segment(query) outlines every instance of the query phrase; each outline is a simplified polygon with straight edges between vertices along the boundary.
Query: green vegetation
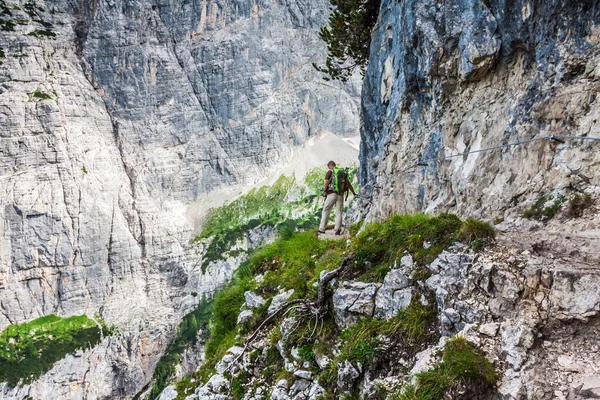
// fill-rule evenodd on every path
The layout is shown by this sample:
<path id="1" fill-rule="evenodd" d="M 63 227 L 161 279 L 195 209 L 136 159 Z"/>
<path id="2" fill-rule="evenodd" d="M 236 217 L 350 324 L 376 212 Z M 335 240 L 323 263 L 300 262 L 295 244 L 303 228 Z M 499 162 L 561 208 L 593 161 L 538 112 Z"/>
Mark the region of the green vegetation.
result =
<path id="1" fill-rule="evenodd" d="M 571 218 L 578 218 L 582 216 L 584 210 L 590 207 L 593 203 L 592 196 L 588 193 L 584 193 L 583 195 L 577 194 L 568 200 L 567 207 L 567 216 Z"/>
<path id="2" fill-rule="evenodd" d="M 283 232 L 278 239 L 253 251 L 248 260 L 240 265 L 231 282 L 215 294 L 209 323 L 210 335 L 205 347 L 207 358 L 205 364 L 192 376 L 176 384 L 180 398 L 184 398 L 214 374 L 214 368 L 231 346 L 244 344 L 244 335 L 255 330 L 266 317 L 269 302 L 255 311 L 253 321 L 238 325 L 237 320 L 246 291 L 252 291 L 268 299 L 283 290 L 294 290 L 292 298 L 313 298 L 317 295 L 316 283 L 321 272 L 337 268 L 348 251 L 357 253 L 357 260 L 339 279 L 351 279 L 357 276 L 366 279 L 382 279 L 386 271 L 406 253 L 411 253 L 417 264 L 411 276 L 414 281 L 427 279 L 432 273 L 424 266 L 460 238 L 466 242 L 493 237 L 494 230 L 487 224 L 472 220 L 462 221 L 454 215 L 444 214 L 438 216 L 417 215 L 392 217 L 386 222 L 366 225 L 361 233 L 352 238 L 349 248 L 345 241 L 321 241 L 314 232 Z M 419 289 L 409 307 L 389 320 L 365 319 L 341 333 L 330 312 L 321 318 L 317 328 L 313 319 L 300 319 L 297 326 L 283 337 L 274 320 L 266 329 L 273 328 L 268 339 L 271 346 L 265 355 L 250 354 L 251 358 L 265 363 L 261 368 L 263 377 L 269 382 L 276 382 L 283 369 L 283 360 L 274 345 L 283 338 L 285 351 L 297 348 L 300 359 L 306 362 L 324 388 L 332 392 L 337 376 L 337 362 L 345 360 L 362 363 L 368 367 L 393 362 L 394 352 L 388 349 L 395 346 L 410 354 L 420 351 L 428 344 L 436 341 L 439 335 L 433 327 L 436 320 L 436 307 L 431 294 Z M 315 361 L 317 355 L 325 355 L 333 360 L 325 370 L 320 370 Z M 245 377 L 233 376 L 238 382 L 232 390 L 239 396 L 243 393 Z M 223 221 L 217 215 L 207 227 L 215 232 Z M 340 355 L 332 354 L 333 345 L 341 339 Z M 424 295 L 428 296 L 430 306 L 423 305 L 419 300 Z"/>
<path id="3" fill-rule="evenodd" d="M 209 210 L 204 219 L 201 232 L 193 241 L 209 240 L 208 246 L 203 258 L 202 271 L 205 272 L 209 264 L 235 254 L 231 252 L 231 248 L 251 230 L 260 227 L 277 227 L 278 232 L 283 236 L 288 236 L 297 231 L 309 230 L 317 228 L 319 223 L 323 180 L 326 170 L 318 168 L 308 173 L 305 181 L 300 183 L 293 177 L 282 176 L 271 186 L 266 186 L 252 190 L 248 193 L 223 206 Z M 351 168 L 349 174 L 351 179 L 355 179 L 356 168 Z M 290 202 L 290 196 L 295 199 Z"/>
<path id="4" fill-rule="evenodd" d="M 363 73 L 368 63 L 372 29 L 376 23 L 380 6 L 380 0 L 330 0 L 333 10 L 329 18 L 329 25 L 320 29 L 319 36 L 327 43 L 328 54 L 324 68 L 313 64 L 314 68 L 328 75 L 325 80 L 336 79 L 346 81 L 358 67 Z"/>
<path id="5" fill-rule="evenodd" d="M 48 315 L 26 323 L 9 325 L 0 335 L 0 364 L 4 367 L 0 368 L 0 382 L 6 382 L 13 387 L 20 383 L 25 384 L 30 383 L 45 373 L 58 361 L 62 359 L 68 354 L 80 349 L 88 349 L 99 343 L 103 335 L 112 335 L 112 329 L 107 327 L 101 320 L 95 321 L 84 315 L 64 318 L 53 315 Z"/>
<path id="6" fill-rule="evenodd" d="M 208 329 L 208 322 L 211 314 L 212 302 L 203 296 L 200 303 L 195 310 L 184 316 L 177 328 L 176 336 L 171 342 L 158 362 L 153 374 L 153 385 L 147 399 L 157 399 L 174 375 L 181 356 L 187 347 L 196 343 L 199 332 L 207 333 Z"/>
<path id="7" fill-rule="evenodd" d="M 34 92 L 30 93 L 31 98 L 35 98 L 43 101 L 44 100 L 52 100 L 52 96 L 48 93 L 43 91 L 41 91 L 38 89 L 37 88 Z"/>
<path id="8" fill-rule="evenodd" d="M 565 196 L 560 195 L 553 199 L 550 194 L 542 196 L 532 205 L 530 209 L 526 210 L 523 214 L 523 218 L 534 219 L 541 221 L 547 220 L 553 218 L 560 210 L 563 204 L 566 200 Z M 551 201 L 551 202 L 548 206 L 547 204 Z"/>
<path id="9" fill-rule="evenodd" d="M 364 365 L 368 364 L 385 349 L 382 346 L 382 338 L 387 338 L 400 336 L 412 344 L 419 344 L 431 337 L 431 326 L 435 321 L 437 311 L 435 307 L 422 305 L 418 300 L 413 300 L 408 308 L 398 313 L 398 315 L 388 320 L 374 319 L 364 319 L 341 333 L 342 345 L 340 359 L 360 363 Z"/>
<path id="10" fill-rule="evenodd" d="M 444 398 L 454 398 L 449 393 L 460 385 L 466 386 L 472 390 L 471 394 L 483 394 L 495 385 L 498 375 L 491 363 L 486 359 L 485 354 L 474 344 L 461 337 L 455 337 L 448 340 L 441 354 L 441 360 L 430 370 L 420 373 L 416 377 L 416 386 L 408 386 L 391 398 L 401 400 L 440 400 Z"/>
<path id="11" fill-rule="evenodd" d="M 81 169 L 81 170 L 84 174 L 88 174 L 88 172 L 85 166 L 84 165 Z"/>
<path id="12" fill-rule="evenodd" d="M 417 265 L 424 266 L 432 261 L 445 249 L 451 246 L 457 239 L 463 224 L 459 218 L 450 214 L 442 214 L 438 216 L 430 216 L 422 214 L 416 215 L 397 215 L 384 222 L 370 224 L 353 240 L 353 247 L 357 253 L 357 272 L 364 274 L 359 279 L 366 281 L 382 281 L 384 277 L 394 262 L 407 252 L 412 255 Z M 368 268 L 370 262 L 374 267 Z"/>
<path id="13" fill-rule="evenodd" d="M 26 35 L 31 36 L 38 38 L 39 39 L 43 39 L 44 37 L 51 38 L 56 38 L 56 34 L 52 29 L 48 28 L 45 28 L 41 29 L 36 29 Z"/>

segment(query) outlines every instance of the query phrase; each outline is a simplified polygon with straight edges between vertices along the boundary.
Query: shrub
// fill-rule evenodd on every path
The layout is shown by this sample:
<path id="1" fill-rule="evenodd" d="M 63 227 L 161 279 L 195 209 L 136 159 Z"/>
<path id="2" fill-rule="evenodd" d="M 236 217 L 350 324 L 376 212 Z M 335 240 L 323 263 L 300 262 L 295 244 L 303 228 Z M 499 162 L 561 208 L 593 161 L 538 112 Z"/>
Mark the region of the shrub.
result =
<path id="1" fill-rule="evenodd" d="M 37 89 L 29 95 L 33 96 L 31 97 L 41 100 L 51 100 L 52 98 L 52 96 L 46 92 L 41 91 L 38 89 Z"/>
<path id="2" fill-rule="evenodd" d="M 584 210 L 590 207 L 593 203 L 592 197 L 588 192 L 583 195 L 577 194 L 568 200 L 567 209 L 567 216 L 571 218 L 578 218 L 582 216 Z"/>

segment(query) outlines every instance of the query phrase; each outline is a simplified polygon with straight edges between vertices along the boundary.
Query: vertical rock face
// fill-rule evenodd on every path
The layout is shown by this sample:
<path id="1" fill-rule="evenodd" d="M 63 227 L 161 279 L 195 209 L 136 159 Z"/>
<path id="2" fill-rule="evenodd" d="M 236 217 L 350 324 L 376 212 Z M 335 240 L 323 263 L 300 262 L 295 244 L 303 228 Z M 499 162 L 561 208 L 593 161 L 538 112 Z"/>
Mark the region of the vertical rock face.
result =
<path id="1" fill-rule="evenodd" d="M 600 5 L 599 1 L 563 1 L 535 2 L 527 0 L 495 1 L 455 0 L 446 2 L 428 1 L 384 1 L 371 44 L 371 56 L 363 87 L 361 161 L 361 183 L 373 200 L 372 216 L 383 216 L 396 212 L 439 210 L 492 218 L 510 215 L 512 206 L 534 201 L 548 191 L 580 190 L 600 184 L 598 169 L 600 141 L 566 139 L 565 143 L 536 139 L 553 135 L 570 135 L 599 137 L 597 94 L 600 88 L 600 41 L 599 37 Z M 477 153 L 481 149 L 535 139 L 530 143 Z M 419 160 L 429 160 L 426 165 L 415 166 Z M 454 155 L 447 160 L 434 160 Z"/>
<path id="2" fill-rule="evenodd" d="M 51 313 L 65 315 L 98 313 L 110 324 L 116 324 L 120 333 L 94 349 L 61 361 L 37 383 L 16 389 L 0 386 L 1 398 L 131 398 L 147 381 L 179 318 L 200 299 L 189 294 L 213 291 L 231 276 L 234 266 L 222 262 L 201 275 L 201 249 L 189 245 L 193 223 L 186 217 L 187 207 L 206 193 L 225 186 L 252 183 L 265 176 L 276 165 L 286 160 L 309 138 L 326 131 L 343 136 L 357 135 L 357 85 L 326 86 L 310 64 L 323 61 L 325 49 L 315 32 L 327 21 L 328 1 L 305 2 L 163 1 L 55 1 L 28 6 L 23 2 L 2 2 L 3 20 L 20 21 L 0 35 L 0 328 Z"/>

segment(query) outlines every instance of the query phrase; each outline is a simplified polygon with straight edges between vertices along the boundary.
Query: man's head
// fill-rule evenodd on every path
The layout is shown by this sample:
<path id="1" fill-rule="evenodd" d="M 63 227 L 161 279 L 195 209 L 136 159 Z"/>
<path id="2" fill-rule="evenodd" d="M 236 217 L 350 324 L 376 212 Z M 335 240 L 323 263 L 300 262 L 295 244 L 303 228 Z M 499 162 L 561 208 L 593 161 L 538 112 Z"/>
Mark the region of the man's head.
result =
<path id="1" fill-rule="evenodd" d="M 334 161 L 329 161 L 328 164 L 328 168 L 331 169 L 336 167 L 336 165 Z"/>

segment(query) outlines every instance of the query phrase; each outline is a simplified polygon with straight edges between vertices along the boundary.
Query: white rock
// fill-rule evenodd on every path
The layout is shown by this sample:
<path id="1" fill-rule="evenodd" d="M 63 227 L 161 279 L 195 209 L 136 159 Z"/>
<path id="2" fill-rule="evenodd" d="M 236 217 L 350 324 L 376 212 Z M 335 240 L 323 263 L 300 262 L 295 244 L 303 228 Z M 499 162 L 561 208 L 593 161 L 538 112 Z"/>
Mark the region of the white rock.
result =
<path id="1" fill-rule="evenodd" d="M 258 308 L 266 303 L 266 301 L 260 296 L 250 291 L 246 291 L 244 294 L 246 305 L 248 308 L 253 309 Z"/>
<path id="2" fill-rule="evenodd" d="M 268 308 L 268 314 L 270 315 L 274 313 L 280 309 L 283 305 L 286 302 L 290 299 L 294 292 L 294 289 L 291 289 L 287 291 L 274 296 Z"/>
<path id="3" fill-rule="evenodd" d="M 237 324 L 245 323 L 251 321 L 253 317 L 253 311 L 249 310 L 243 310 L 239 315 L 237 319 Z"/>
<path id="4" fill-rule="evenodd" d="M 490 337 L 495 337 L 497 333 L 500 326 L 500 324 L 499 323 L 495 323 L 491 322 L 493 323 L 482 324 L 479 328 L 478 330 L 480 333 Z"/>

